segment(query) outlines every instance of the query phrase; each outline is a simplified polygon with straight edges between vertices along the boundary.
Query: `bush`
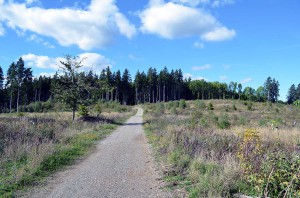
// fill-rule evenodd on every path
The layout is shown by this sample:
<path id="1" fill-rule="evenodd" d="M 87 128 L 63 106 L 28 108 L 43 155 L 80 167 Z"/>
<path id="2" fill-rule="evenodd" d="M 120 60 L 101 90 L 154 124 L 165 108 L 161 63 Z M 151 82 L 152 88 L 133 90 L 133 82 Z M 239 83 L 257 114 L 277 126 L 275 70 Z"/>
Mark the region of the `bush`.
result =
<path id="1" fill-rule="evenodd" d="M 195 100 L 195 107 L 199 109 L 205 109 L 206 107 L 206 105 L 204 101 L 197 99 L 199 100 Z"/>
<path id="2" fill-rule="evenodd" d="M 218 120 L 218 127 L 221 129 L 226 129 L 230 128 L 231 124 L 229 120 L 229 116 L 226 114 L 223 115 L 222 114 Z"/>
<path id="3" fill-rule="evenodd" d="M 253 103 L 251 102 L 249 102 L 247 106 L 247 109 L 251 111 L 254 110 L 253 107 Z"/>
<path id="4" fill-rule="evenodd" d="M 89 112 L 86 106 L 84 105 L 79 105 L 78 114 L 83 117 L 85 117 L 89 116 Z"/>
<path id="5" fill-rule="evenodd" d="M 95 106 L 95 110 L 96 112 L 98 118 L 102 112 L 102 108 L 100 103 L 98 102 Z"/>
<path id="6" fill-rule="evenodd" d="M 183 99 L 182 98 L 179 102 L 179 108 L 184 109 L 187 107 L 186 101 Z"/>
<path id="7" fill-rule="evenodd" d="M 174 115 L 178 115 L 178 112 L 174 106 L 170 111 L 170 113 Z"/>
<path id="8" fill-rule="evenodd" d="M 164 112 L 164 104 L 160 102 L 158 103 L 156 103 L 155 112 L 155 113 L 159 114 L 163 114 Z"/>
<path id="9" fill-rule="evenodd" d="M 208 110 L 209 109 L 210 110 L 214 110 L 214 106 L 213 106 L 212 102 L 209 102 Z"/>
<path id="10" fill-rule="evenodd" d="M 236 105 L 237 104 L 233 103 L 232 108 L 235 112 L 237 110 Z"/>

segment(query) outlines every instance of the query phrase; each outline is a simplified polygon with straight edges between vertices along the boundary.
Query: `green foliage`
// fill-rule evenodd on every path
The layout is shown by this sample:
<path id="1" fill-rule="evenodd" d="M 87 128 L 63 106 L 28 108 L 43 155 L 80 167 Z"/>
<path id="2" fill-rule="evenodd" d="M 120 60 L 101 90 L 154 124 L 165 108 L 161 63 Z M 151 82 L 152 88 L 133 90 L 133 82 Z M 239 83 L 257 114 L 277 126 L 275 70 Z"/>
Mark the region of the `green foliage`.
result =
<path id="1" fill-rule="evenodd" d="M 300 100 L 296 100 L 293 104 L 295 106 L 300 107 Z"/>
<path id="2" fill-rule="evenodd" d="M 235 101 L 232 105 L 232 108 L 235 112 L 237 110 Z"/>
<path id="3" fill-rule="evenodd" d="M 98 102 L 95 106 L 95 110 L 96 112 L 98 118 L 102 112 L 102 108 L 100 103 Z"/>
<path id="4" fill-rule="evenodd" d="M 194 103 L 196 108 L 201 109 L 205 109 L 206 107 L 206 105 L 204 101 L 202 100 L 198 100 L 200 99 L 196 100 L 195 101 Z"/>
<path id="5" fill-rule="evenodd" d="M 88 108 L 84 105 L 79 105 L 78 113 L 81 117 L 85 117 L 89 116 L 89 112 Z"/>
<path id="6" fill-rule="evenodd" d="M 212 102 L 209 102 L 208 109 L 210 110 L 214 110 L 214 106 L 213 106 Z"/>
<path id="7" fill-rule="evenodd" d="M 231 125 L 228 114 L 224 114 L 220 116 L 218 120 L 218 127 L 221 129 L 226 129 L 230 128 Z"/>
<path id="8" fill-rule="evenodd" d="M 185 109 L 187 106 L 186 101 L 183 99 L 182 98 L 179 102 L 179 108 L 181 109 Z"/>
<path id="9" fill-rule="evenodd" d="M 163 114 L 164 112 L 164 104 L 162 103 L 156 103 L 155 108 L 155 113 L 158 114 Z"/>
<path id="10" fill-rule="evenodd" d="M 247 106 L 247 110 L 251 111 L 255 110 L 253 108 L 253 103 L 252 102 L 248 102 Z"/>

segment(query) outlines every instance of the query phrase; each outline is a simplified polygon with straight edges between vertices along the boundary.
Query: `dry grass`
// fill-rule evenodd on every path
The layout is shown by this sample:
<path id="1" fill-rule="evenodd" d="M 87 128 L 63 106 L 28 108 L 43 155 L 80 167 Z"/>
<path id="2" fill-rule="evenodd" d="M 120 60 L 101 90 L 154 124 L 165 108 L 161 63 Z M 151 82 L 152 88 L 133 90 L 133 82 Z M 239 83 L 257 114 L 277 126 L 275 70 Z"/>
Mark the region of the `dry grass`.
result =
<path id="1" fill-rule="evenodd" d="M 1 114 L 0 119 L 0 193 L 5 197 L 13 196 L 13 191 L 33 182 L 41 176 L 48 174 L 62 166 L 70 163 L 77 157 L 81 155 L 94 144 L 94 142 L 104 137 L 133 113 L 132 112 L 122 113 L 113 112 L 109 113 L 103 112 L 100 119 L 95 122 L 84 121 L 80 119 L 74 122 L 71 121 L 73 115 L 69 112 L 52 112 L 50 113 L 27 113 L 22 117 L 16 117 L 16 115 Z"/>
<path id="2" fill-rule="evenodd" d="M 292 181 L 294 191 L 287 191 L 287 184 L 291 182 L 291 178 L 297 177 L 297 169 L 293 169 L 298 163 L 296 156 L 300 157 L 300 129 L 298 124 L 300 116 L 300 109 L 292 106 L 279 104 L 257 103 L 246 101 L 216 100 L 208 101 L 187 101 L 187 108 L 179 108 L 174 101 L 164 104 L 145 104 L 146 114 L 145 118 L 148 123 L 146 126 L 148 137 L 165 163 L 171 164 L 166 176 L 166 180 L 171 182 L 175 185 L 183 186 L 188 189 L 190 197 L 230 197 L 235 193 L 242 192 L 253 195 L 260 196 L 267 194 L 277 196 L 280 192 L 288 192 L 291 197 L 300 191 L 300 185 L 293 180 Z M 278 183 L 278 188 L 273 185 L 266 185 L 270 179 Z M 213 110 L 208 109 L 209 103 L 213 103 Z M 268 179 L 271 169 L 274 173 Z"/>

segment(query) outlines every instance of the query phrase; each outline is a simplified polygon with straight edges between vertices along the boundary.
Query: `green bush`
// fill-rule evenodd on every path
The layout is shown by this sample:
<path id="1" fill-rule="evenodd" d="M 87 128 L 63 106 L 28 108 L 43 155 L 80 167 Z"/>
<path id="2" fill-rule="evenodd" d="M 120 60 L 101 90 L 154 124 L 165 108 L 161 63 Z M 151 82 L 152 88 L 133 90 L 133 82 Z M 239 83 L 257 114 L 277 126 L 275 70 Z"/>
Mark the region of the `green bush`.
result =
<path id="1" fill-rule="evenodd" d="M 182 98 L 179 102 L 179 108 L 181 109 L 185 109 L 187 106 L 186 101 L 183 99 Z"/>
<path id="2" fill-rule="evenodd" d="M 221 129 L 226 129 L 230 128 L 231 124 L 229 120 L 229 116 L 226 114 L 224 114 L 220 116 L 218 120 L 218 127 Z"/>
<path id="3" fill-rule="evenodd" d="M 198 99 L 197 101 L 196 99 L 194 103 L 196 108 L 201 109 L 205 109 L 206 107 L 206 105 L 204 101 Z"/>
<path id="4" fill-rule="evenodd" d="M 159 114 L 163 114 L 164 112 L 164 104 L 160 102 L 158 103 L 156 103 L 155 112 L 155 113 Z"/>
<path id="5" fill-rule="evenodd" d="M 210 110 L 214 110 L 214 106 L 213 106 L 212 102 L 209 102 L 208 110 L 209 109 Z"/>
<path id="6" fill-rule="evenodd" d="M 84 105 L 79 105 L 78 114 L 83 117 L 85 117 L 89 116 L 89 112 L 87 107 Z"/>
<path id="7" fill-rule="evenodd" d="M 102 108 L 100 103 L 99 102 L 95 105 L 95 109 L 97 117 L 99 117 L 102 112 Z"/>
<path id="8" fill-rule="evenodd" d="M 235 112 L 237 110 L 236 105 L 237 104 L 233 103 L 232 108 Z"/>

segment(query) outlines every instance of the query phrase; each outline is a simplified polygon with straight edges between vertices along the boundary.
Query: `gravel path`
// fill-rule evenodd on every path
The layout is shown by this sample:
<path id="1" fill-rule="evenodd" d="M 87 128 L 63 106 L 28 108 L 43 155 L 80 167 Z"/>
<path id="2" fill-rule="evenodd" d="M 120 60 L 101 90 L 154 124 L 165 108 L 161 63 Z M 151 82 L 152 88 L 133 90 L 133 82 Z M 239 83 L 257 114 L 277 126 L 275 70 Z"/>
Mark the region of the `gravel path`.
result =
<path id="1" fill-rule="evenodd" d="M 151 155 L 151 150 L 146 140 L 142 126 L 142 118 L 143 110 L 139 107 L 137 114 L 129 119 L 125 124 L 117 129 L 114 133 L 98 144 L 96 150 L 84 160 L 78 164 L 71 167 L 67 170 L 59 173 L 45 187 L 30 193 L 29 197 L 47 197 L 51 198 L 58 197 L 68 198 L 99 197 L 103 198 L 110 197 L 114 198 L 123 197 L 128 197 L 132 198 L 137 197 L 171 197 L 167 192 L 160 190 L 159 175 L 155 169 L 154 161 Z"/>

